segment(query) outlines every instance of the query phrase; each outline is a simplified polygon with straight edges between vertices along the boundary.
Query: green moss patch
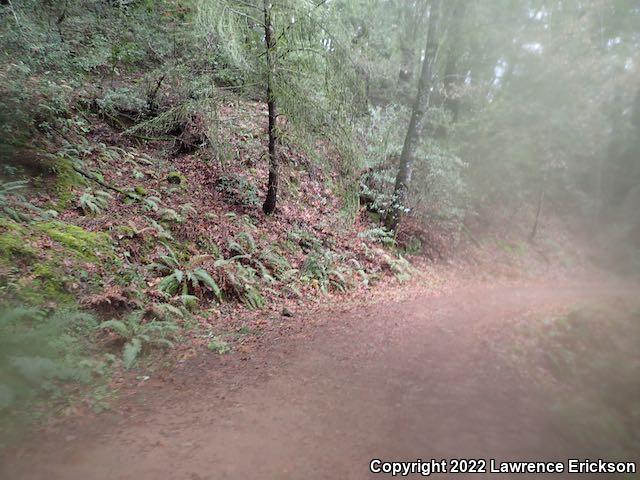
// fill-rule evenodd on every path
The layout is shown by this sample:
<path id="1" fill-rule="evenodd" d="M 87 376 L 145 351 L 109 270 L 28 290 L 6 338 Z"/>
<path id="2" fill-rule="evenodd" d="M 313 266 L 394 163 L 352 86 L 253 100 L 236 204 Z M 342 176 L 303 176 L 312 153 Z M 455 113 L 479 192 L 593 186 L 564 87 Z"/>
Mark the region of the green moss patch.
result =
<path id="1" fill-rule="evenodd" d="M 57 221 L 39 222 L 33 225 L 34 229 L 45 234 L 50 238 L 60 244 L 64 249 L 71 250 L 82 259 L 90 261 L 112 256 L 113 252 L 109 236 L 107 234 L 90 232 L 77 226 Z"/>
<path id="2" fill-rule="evenodd" d="M 187 185 L 187 180 L 185 176 L 179 172 L 175 171 L 173 171 L 168 174 L 166 178 L 167 182 L 176 185 L 183 186 L 183 187 Z"/>
<path id="3" fill-rule="evenodd" d="M 102 233 L 89 232 L 77 226 L 58 221 L 23 224 L 7 219 L 0 219 L 0 262 L 4 275 L 0 280 L 3 284 L 2 295 L 34 305 L 41 305 L 51 301 L 61 304 L 73 302 L 73 292 L 91 290 L 100 283 L 100 276 L 91 277 L 89 270 L 113 264 L 116 260 L 109 236 Z"/>

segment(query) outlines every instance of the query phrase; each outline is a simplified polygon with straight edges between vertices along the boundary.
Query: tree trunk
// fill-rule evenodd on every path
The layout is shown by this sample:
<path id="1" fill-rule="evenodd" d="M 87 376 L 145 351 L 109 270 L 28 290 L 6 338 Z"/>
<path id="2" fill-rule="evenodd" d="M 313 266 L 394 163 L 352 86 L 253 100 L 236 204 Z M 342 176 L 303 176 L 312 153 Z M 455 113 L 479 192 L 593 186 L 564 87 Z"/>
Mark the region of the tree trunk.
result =
<path id="1" fill-rule="evenodd" d="M 426 46 L 418 88 L 400 159 L 400 164 L 395 183 L 394 192 L 391 204 L 387 212 L 385 222 L 387 228 L 393 231 L 397 229 L 404 207 L 407 191 L 411 180 L 419 138 L 419 134 L 424 117 L 429 104 L 429 98 L 433 83 L 433 69 L 438 47 L 437 31 L 436 31 L 439 13 L 440 0 L 432 0 L 430 9 L 428 30 Z"/>
<path id="2" fill-rule="evenodd" d="M 271 17 L 272 4 L 270 0 L 264 0 L 265 38 L 267 70 L 267 94 L 268 116 L 268 142 L 269 164 L 269 173 L 266 200 L 263 205 L 263 210 L 265 214 L 269 215 L 275 212 L 276 208 L 278 184 L 278 173 L 279 163 L 277 155 L 276 122 L 277 115 L 276 110 L 276 102 L 274 92 L 275 68 L 275 49 L 276 45 L 273 27 Z"/>
<path id="3" fill-rule="evenodd" d="M 546 186 L 546 178 L 547 174 L 544 172 L 540 188 L 539 193 L 536 212 L 534 223 L 528 239 L 529 242 L 533 242 L 537 233 L 539 222 L 539 220 L 542 208 Z"/>
<path id="4" fill-rule="evenodd" d="M 454 8 L 451 28 L 449 34 L 452 38 L 444 74 L 444 107 L 451 115 L 451 122 L 456 123 L 459 112 L 459 102 L 457 95 L 456 88 L 460 85 L 462 77 L 460 74 L 460 64 L 459 59 L 461 55 L 461 47 L 463 35 L 462 29 L 467 5 L 467 0 L 458 0 Z"/>

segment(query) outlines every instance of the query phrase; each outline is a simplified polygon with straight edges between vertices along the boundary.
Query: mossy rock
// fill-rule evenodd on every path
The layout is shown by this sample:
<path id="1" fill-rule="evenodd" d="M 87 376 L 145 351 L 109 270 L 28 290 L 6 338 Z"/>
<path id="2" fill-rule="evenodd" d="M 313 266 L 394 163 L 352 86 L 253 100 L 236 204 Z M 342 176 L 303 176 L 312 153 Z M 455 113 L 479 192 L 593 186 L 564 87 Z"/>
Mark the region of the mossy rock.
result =
<path id="1" fill-rule="evenodd" d="M 18 257 L 33 258 L 37 256 L 36 251 L 26 240 L 30 235 L 29 230 L 23 225 L 12 220 L 0 217 L 0 259 L 10 261 Z"/>
<path id="2" fill-rule="evenodd" d="M 48 222 L 38 222 L 33 225 L 34 229 L 45 234 L 58 243 L 65 249 L 70 249 L 83 259 L 88 261 L 100 259 L 113 256 L 113 251 L 109 236 L 103 233 L 90 232 L 77 226 L 58 221 L 52 221 Z"/>
<path id="3" fill-rule="evenodd" d="M 117 260 L 107 234 L 86 231 L 80 227 L 57 221 L 24 224 L 0 217 L 0 266 L 5 273 L 3 295 L 34 305 L 42 305 L 52 301 L 58 304 L 72 303 L 74 299 L 69 287 L 73 284 L 81 286 L 85 292 L 102 283 L 101 277 L 90 278 L 86 269 L 88 264 L 117 265 Z M 56 243 L 50 248 L 36 248 L 37 243 L 52 240 Z"/>
<path id="4" fill-rule="evenodd" d="M 137 185 L 134 189 L 135 193 L 141 196 L 145 196 L 147 195 L 147 191 L 146 190 L 143 186 L 139 185 Z"/>
<path id="5" fill-rule="evenodd" d="M 188 184 L 186 177 L 184 175 L 177 171 L 172 171 L 167 175 L 166 179 L 168 183 L 181 186 L 184 187 Z"/>
<path id="6" fill-rule="evenodd" d="M 74 191 L 76 187 L 87 185 L 87 180 L 74 170 L 72 160 L 59 157 L 49 163 L 50 170 L 55 176 L 55 180 L 53 188 L 54 192 L 58 198 L 54 209 L 60 212 L 68 208 L 71 202 L 75 198 Z"/>
<path id="7" fill-rule="evenodd" d="M 20 277 L 16 283 L 18 287 L 17 295 L 21 300 L 33 305 L 41 305 L 50 301 L 53 301 L 59 304 L 71 304 L 74 300 L 73 296 L 68 290 L 67 283 L 72 281 L 73 278 L 61 272 L 60 267 L 55 259 L 41 263 L 36 264 L 29 276 Z"/>

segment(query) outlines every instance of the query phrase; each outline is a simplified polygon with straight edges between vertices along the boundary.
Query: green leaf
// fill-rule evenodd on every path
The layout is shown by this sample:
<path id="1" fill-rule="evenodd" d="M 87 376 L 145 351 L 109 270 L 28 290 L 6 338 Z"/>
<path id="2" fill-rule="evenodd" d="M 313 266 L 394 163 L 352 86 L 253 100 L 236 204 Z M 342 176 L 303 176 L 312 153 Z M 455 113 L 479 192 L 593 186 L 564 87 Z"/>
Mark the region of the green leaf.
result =
<path id="1" fill-rule="evenodd" d="M 180 283 L 176 280 L 175 273 L 172 274 L 162 279 L 158 285 L 158 289 L 163 292 L 168 293 L 166 294 L 172 295 L 176 294 L 179 289 Z"/>
<path id="2" fill-rule="evenodd" d="M 211 351 L 222 355 L 223 354 L 228 353 L 231 349 L 227 342 L 218 337 L 214 337 L 206 347 Z"/>
<path id="3" fill-rule="evenodd" d="M 124 346 L 123 353 L 123 360 L 124 364 L 127 369 L 131 368 L 135 363 L 142 349 L 142 343 L 139 338 L 134 338 Z"/>
<path id="4" fill-rule="evenodd" d="M 215 281 L 208 272 L 201 268 L 198 268 L 193 271 L 193 275 L 198 279 L 211 290 L 218 299 L 221 299 L 221 291 L 219 287 Z"/>
<path id="5" fill-rule="evenodd" d="M 187 309 L 192 310 L 197 306 L 198 301 L 198 297 L 197 297 L 193 295 L 185 294 L 181 294 L 180 298 L 183 304 Z"/>
<path id="6" fill-rule="evenodd" d="M 182 283 L 182 281 L 184 277 L 184 273 L 183 271 L 179 269 L 175 269 L 173 272 L 173 276 L 174 275 L 177 282 L 178 283 Z"/>
<path id="7" fill-rule="evenodd" d="M 131 332 L 128 326 L 124 322 L 117 320 L 109 320 L 100 324 L 97 328 L 104 330 L 111 330 L 119 334 L 122 338 L 127 339 L 131 336 Z"/>
<path id="8" fill-rule="evenodd" d="M 152 339 L 150 343 L 156 346 L 161 347 L 169 348 L 173 348 L 174 345 L 173 342 L 163 338 L 158 338 L 160 339 Z"/>

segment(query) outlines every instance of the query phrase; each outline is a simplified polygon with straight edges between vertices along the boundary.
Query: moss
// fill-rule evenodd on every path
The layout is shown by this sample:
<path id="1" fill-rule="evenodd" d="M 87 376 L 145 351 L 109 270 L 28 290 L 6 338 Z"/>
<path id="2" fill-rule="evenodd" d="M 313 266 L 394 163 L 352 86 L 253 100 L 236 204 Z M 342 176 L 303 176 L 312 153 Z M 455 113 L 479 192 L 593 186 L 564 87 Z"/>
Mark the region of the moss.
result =
<path id="1" fill-rule="evenodd" d="M 145 196 L 147 195 L 147 191 L 146 190 L 143 186 L 139 185 L 136 185 L 134 189 L 135 193 L 141 196 Z"/>
<path id="2" fill-rule="evenodd" d="M 64 304 L 73 302 L 73 297 L 66 288 L 66 282 L 71 278 L 61 273 L 57 260 L 52 259 L 35 265 L 30 276 L 20 278 L 17 283 L 19 287 L 17 295 L 20 299 L 34 305 L 40 305 L 52 300 L 59 304 Z"/>
<path id="3" fill-rule="evenodd" d="M 18 299 L 31 305 L 41 305 L 49 301 L 54 301 L 58 303 L 68 303 L 74 299 L 67 290 L 66 285 L 68 278 L 60 269 L 61 259 L 59 254 L 49 259 L 39 259 L 34 251 L 28 250 L 27 264 L 20 267 L 16 267 L 15 257 L 3 249 L 0 259 L 1 264 L 13 268 L 12 272 L 7 279 L 8 292 Z"/>
<path id="4" fill-rule="evenodd" d="M 168 183 L 175 184 L 182 186 L 186 186 L 188 182 L 185 176 L 179 172 L 175 171 L 173 171 L 168 174 L 166 178 Z"/>
<path id="5" fill-rule="evenodd" d="M 73 296 L 67 287 L 72 282 L 81 284 L 90 289 L 95 286 L 92 281 L 87 281 L 87 272 L 83 271 L 83 264 L 99 261 L 103 264 L 105 260 L 116 265 L 116 259 L 111 246 L 109 237 L 105 234 L 89 232 L 76 226 L 57 221 L 23 224 L 0 217 L 0 265 L 6 269 L 8 275 L 2 279 L 5 284 L 3 293 L 32 305 L 41 305 L 51 301 L 61 304 L 73 302 Z M 59 245 L 55 248 L 37 249 L 32 245 L 48 237 Z M 27 241 L 33 239 L 33 244 Z"/>
<path id="6" fill-rule="evenodd" d="M 132 227 L 128 225 L 121 225 L 116 227 L 115 231 L 116 231 L 117 238 L 128 238 L 130 239 L 135 237 L 136 235 L 136 230 Z"/>
<path id="7" fill-rule="evenodd" d="M 39 222 L 34 224 L 34 229 L 45 234 L 58 243 L 64 248 L 72 250 L 82 258 L 86 260 L 94 260 L 113 256 L 113 251 L 108 234 L 90 232 L 77 226 L 57 221 L 51 221 L 49 222 Z"/>
<path id="8" fill-rule="evenodd" d="M 11 264 L 15 257 L 36 257 L 36 251 L 26 240 L 29 236 L 28 228 L 12 220 L 0 217 L 0 261 Z"/>
<path id="9" fill-rule="evenodd" d="M 53 189 L 58 199 L 55 205 L 55 209 L 60 212 L 68 208 L 74 196 L 74 188 L 80 186 L 86 185 L 86 180 L 73 169 L 72 160 L 58 157 L 50 163 L 50 169 L 56 177 Z"/>

